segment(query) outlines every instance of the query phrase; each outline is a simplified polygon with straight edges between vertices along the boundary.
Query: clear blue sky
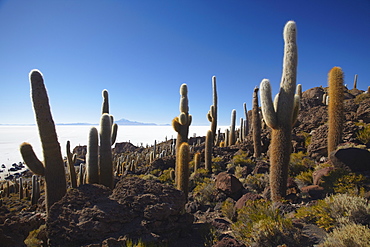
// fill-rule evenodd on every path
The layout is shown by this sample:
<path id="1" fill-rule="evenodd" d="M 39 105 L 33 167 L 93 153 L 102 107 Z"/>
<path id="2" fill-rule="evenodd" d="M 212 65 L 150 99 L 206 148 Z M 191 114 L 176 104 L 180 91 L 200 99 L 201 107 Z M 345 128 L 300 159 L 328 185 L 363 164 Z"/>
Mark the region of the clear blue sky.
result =
<path id="1" fill-rule="evenodd" d="M 370 0 L 328 0 L 296 1 L 198 0 L 104 0 L 0 0 L 0 124 L 23 124 L 35 123 L 29 92 L 28 74 L 33 68 L 43 72 L 55 123 L 99 122 L 102 100 L 101 91 L 107 89 L 110 95 L 110 111 L 117 119 L 124 118 L 134 121 L 168 124 L 179 114 L 179 88 L 182 83 L 188 83 L 190 112 L 193 116 L 193 125 L 209 125 L 206 115 L 212 102 L 211 76 L 217 75 L 219 106 L 219 125 L 229 125 L 232 108 L 237 110 L 237 119 L 243 116 L 243 102 L 251 107 L 253 89 L 264 78 L 270 79 L 275 94 L 280 82 L 283 53 L 283 27 L 287 21 L 293 20 L 297 23 L 298 37 L 298 83 L 302 84 L 304 90 L 317 86 L 327 86 L 327 73 L 333 66 L 341 66 L 345 74 L 345 82 L 352 89 L 354 75 L 358 73 L 358 88 L 366 90 L 370 83 Z"/>

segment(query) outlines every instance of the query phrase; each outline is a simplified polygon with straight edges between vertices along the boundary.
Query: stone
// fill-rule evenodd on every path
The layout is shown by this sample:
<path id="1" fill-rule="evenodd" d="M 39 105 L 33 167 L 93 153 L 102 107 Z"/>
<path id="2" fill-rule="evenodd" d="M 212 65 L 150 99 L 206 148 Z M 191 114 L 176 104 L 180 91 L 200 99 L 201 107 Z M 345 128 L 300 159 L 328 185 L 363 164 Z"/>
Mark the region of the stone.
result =
<path id="1" fill-rule="evenodd" d="M 330 160 L 335 167 L 348 168 L 353 172 L 361 172 L 370 171 L 370 153 L 369 151 L 365 149 L 356 148 L 350 147 L 352 148 L 345 148 L 339 149 L 335 151 L 330 154 Z"/>
<path id="2" fill-rule="evenodd" d="M 239 199 L 241 196 L 242 191 L 244 187 L 243 186 L 241 182 L 234 175 L 223 172 L 222 172 L 217 175 L 215 179 L 216 183 L 216 188 L 235 200 Z"/>

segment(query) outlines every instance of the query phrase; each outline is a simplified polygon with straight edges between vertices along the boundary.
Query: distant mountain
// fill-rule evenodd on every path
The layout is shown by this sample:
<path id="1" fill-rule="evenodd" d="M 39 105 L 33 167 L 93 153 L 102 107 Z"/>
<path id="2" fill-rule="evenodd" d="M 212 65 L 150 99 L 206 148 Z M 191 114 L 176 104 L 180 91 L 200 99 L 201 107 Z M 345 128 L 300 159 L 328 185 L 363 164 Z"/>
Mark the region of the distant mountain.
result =
<path id="1" fill-rule="evenodd" d="M 135 121 L 131 121 L 126 119 L 121 119 L 114 122 L 119 125 L 158 125 L 154 123 L 143 123 Z"/>

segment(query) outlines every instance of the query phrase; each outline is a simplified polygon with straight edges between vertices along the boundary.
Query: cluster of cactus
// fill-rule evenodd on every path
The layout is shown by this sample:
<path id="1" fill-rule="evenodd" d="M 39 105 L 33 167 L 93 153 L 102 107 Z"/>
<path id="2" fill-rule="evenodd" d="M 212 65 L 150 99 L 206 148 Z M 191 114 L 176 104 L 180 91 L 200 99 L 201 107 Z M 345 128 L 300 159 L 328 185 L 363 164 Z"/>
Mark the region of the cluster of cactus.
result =
<path id="1" fill-rule="evenodd" d="M 344 89 L 343 80 L 344 75 L 340 67 L 335 67 L 330 70 L 328 77 L 329 89 L 329 95 L 330 99 L 328 107 L 329 128 L 328 133 L 328 155 L 335 150 L 338 145 L 341 141 L 341 135 L 343 127 L 344 113 L 343 114 L 344 108 L 343 102 L 344 98 Z"/>
<path id="2" fill-rule="evenodd" d="M 265 122 L 272 130 L 272 138 L 270 146 L 270 179 L 271 197 L 273 201 L 280 201 L 286 194 L 289 161 L 292 149 L 291 136 L 291 131 L 297 117 L 299 108 L 300 100 L 299 95 L 295 94 L 296 88 L 297 55 L 296 34 L 296 25 L 294 21 L 290 21 L 285 25 L 284 32 L 284 36 L 285 46 L 284 50 L 283 71 L 279 92 L 275 98 L 274 103 L 271 94 L 271 87 L 268 79 L 263 79 L 260 85 L 260 93 L 262 113 Z"/>
<path id="3" fill-rule="evenodd" d="M 99 134 L 97 129 L 94 127 L 90 128 L 89 137 L 87 148 L 86 163 L 86 183 L 98 183 L 103 185 L 112 189 L 114 184 L 114 179 L 113 162 L 111 146 L 115 143 L 116 137 L 117 135 L 118 125 L 114 123 L 112 115 L 109 114 L 108 90 L 103 90 L 102 94 L 103 98 L 102 111 L 102 115 L 100 121 L 100 129 Z M 79 170 L 81 175 L 82 169 Z M 84 180 L 80 178 L 80 182 Z"/>
<path id="4" fill-rule="evenodd" d="M 67 186 L 63 160 L 59 143 L 50 109 L 48 97 L 41 72 L 37 70 L 32 70 L 30 73 L 31 95 L 38 128 L 43 150 L 44 162 L 42 163 L 36 156 L 31 145 L 27 143 L 21 144 L 20 149 L 23 159 L 32 172 L 45 177 L 46 187 L 46 205 L 47 211 L 56 202 L 60 200 L 65 195 Z"/>

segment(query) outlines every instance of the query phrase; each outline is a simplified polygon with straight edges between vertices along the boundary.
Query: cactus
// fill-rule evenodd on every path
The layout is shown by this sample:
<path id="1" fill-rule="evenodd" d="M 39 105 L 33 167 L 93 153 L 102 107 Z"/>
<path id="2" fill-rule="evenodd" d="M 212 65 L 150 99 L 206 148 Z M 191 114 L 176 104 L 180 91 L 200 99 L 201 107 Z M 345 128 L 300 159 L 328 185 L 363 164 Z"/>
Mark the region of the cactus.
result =
<path id="1" fill-rule="evenodd" d="M 31 205 L 33 205 L 37 204 L 38 200 L 40 197 L 40 185 L 36 175 L 33 175 L 32 178 L 32 190 L 31 201 Z"/>
<path id="2" fill-rule="evenodd" d="M 212 157 L 213 139 L 213 134 L 211 130 L 208 130 L 207 133 L 206 137 L 205 150 L 205 168 L 210 174 L 212 171 Z"/>
<path id="3" fill-rule="evenodd" d="M 244 138 L 245 134 L 244 136 L 245 129 L 244 129 L 245 127 L 243 118 L 240 118 L 240 126 L 239 135 L 239 139 L 242 143 L 244 140 Z"/>
<path id="4" fill-rule="evenodd" d="M 356 73 L 354 79 L 354 84 L 353 88 L 356 89 L 357 89 L 357 80 L 358 76 Z"/>
<path id="5" fill-rule="evenodd" d="M 344 99 L 344 92 L 343 79 L 344 75 L 340 67 L 335 67 L 330 70 L 328 77 L 329 87 L 329 95 L 330 99 L 328 109 L 329 124 L 328 137 L 328 155 L 335 150 L 338 145 L 341 141 L 341 136 L 343 127 L 344 113 L 344 107 L 343 103 Z"/>
<path id="6" fill-rule="evenodd" d="M 227 129 L 225 131 L 225 142 L 224 140 L 225 144 L 226 147 L 230 145 L 230 131 L 231 130 Z"/>
<path id="7" fill-rule="evenodd" d="M 292 147 L 291 140 L 291 134 L 292 126 L 296 120 L 293 116 L 294 112 L 294 108 L 299 107 L 299 95 L 295 95 L 296 83 L 297 57 L 296 34 L 296 23 L 290 20 L 285 26 L 284 31 L 284 39 L 285 43 L 283 65 L 283 71 L 280 86 L 280 90 L 273 103 L 271 95 L 271 89 L 269 81 L 265 78 L 260 85 L 260 91 L 262 114 L 267 125 L 272 128 L 272 138 L 270 146 L 270 179 L 271 197 L 273 201 L 281 200 L 286 194 L 289 161 Z"/>
<path id="8" fill-rule="evenodd" d="M 216 83 L 216 76 L 213 76 L 212 79 L 213 98 L 213 104 L 210 108 L 210 110 L 207 115 L 208 120 L 211 122 L 211 128 L 213 135 L 213 137 L 212 137 L 214 145 L 217 145 L 216 135 L 217 125 L 217 112 L 218 108 L 217 105 L 218 103 Z"/>
<path id="9" fill-rule="evenodd" d="M 229 144 L 230 146 L 235 144 L 236 140 L 235 128 L 236 118 L 236 111 L 237 110 L 233 109 L 231 115 L 231 121 L 229 137 Z"/>
<path id="10" fill-rule="evenodd" d="M 30 144 L 24 143 L 21 145 L 20 150 L 23 158 L 29 168 L 36 174 L 40 171 L 40 175 L 45 175 L 46 187 L 46 207 L 48 211 L 51 206 L 65 195 L 66 191 L 66 180 L 63 160 L 59 143 L 50 109 L 48 97 L 41 72 L 37 70 L 33 70 L 30 72 L 31 94 L 36 120 L 42 145 L 44 160 L 44 165 L 36 157 Z M 36 167 L 36 170 L 31 169 Z"/>
<path id="11" fill-rule="evenodd" d="M 243 105 L 243 107 L 245 116 L 244 125 L 244 137 L 246 137 L 249 133 L 249 122 L 248 115 L 247 106 L 245 102 Z"/>
<path id="12" fill-rule="evenodd" d="M 178 161 L 178 163 L 176 169 L 176 177 L 177 189 L 183 191 L 184 194 L 186 199 L 187 199 L 189 187 L 189 168 L 190 150 L 189 146 L 187 142 L 183 142 L 180 146 L 179 150 L 177 155 L 179 156 Z"/>
<path id="13" fill-rule="evenodd" d="M 108 92 L 105 88 L 102 92 L 103 101 L 102 106 L 102 114 L 106 113 L 109 114 L 109 107 Z"/>
<path id="14" fill-rule="evenodd" d="M 76 161 L 77 156 L 74 154 L 73 156 L 70 150 L 70 141 L 68 140 L 66 145 L 67 161 L 68 169 L 69 167 L 70 179 L 72 188 L 76 188 L 77 186 L 77 180 L 76 173 L 74 165 Z"/>
<path id="15" fill-rule="evenodd" d="M 98 146 L 98 130 L 94 127 L 92 127 L 89 132 L 89 136 L 88 141 L 86 159 L 86 183 L 89 184 L 99 183 L 99 177 Z"/>
<path id="16" fill-rule="evenodd" d="M 201 154 L 200 152 L 196 152 L 194 156 L 194 173 L 196 173 L 197 169 L 201 168 L 200 167 L 201 161 Z"/>
<path id="17" fill-rule="evenodd" d="M 21 178 L 19 178 L 19 199 L 22 200 L 24 196 L 23 187 L 23 179 Z"/>
<path id="18" fill-rule="evenodd" d="M 100 133 L 99 160 L 99 183 L 113 189 L 113 165 L 112 161 L 111 140 L 111 119 L 109 115 L 105 113 L 101 116 L 100 127 Z"/>
<path id="19" fill-rule="evenodd" d="M 252 127 L 254 150 L 254 157 L 258 158 L 261 154 L 261 122 L 259 110 L 258 99 L 258 87 L 255 87 L 253 94 L 253 99 L 252 118 Z"/>

